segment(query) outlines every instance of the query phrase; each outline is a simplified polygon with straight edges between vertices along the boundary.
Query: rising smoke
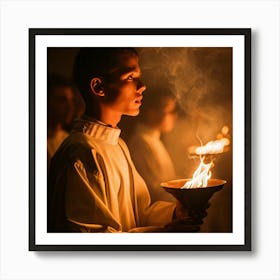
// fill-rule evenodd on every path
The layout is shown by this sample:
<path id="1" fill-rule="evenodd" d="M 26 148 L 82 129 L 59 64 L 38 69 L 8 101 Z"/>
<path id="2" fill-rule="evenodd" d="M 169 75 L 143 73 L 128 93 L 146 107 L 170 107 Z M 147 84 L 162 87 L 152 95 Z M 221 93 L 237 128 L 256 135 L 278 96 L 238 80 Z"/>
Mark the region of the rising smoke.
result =
<path id="1" fill-rule="evenodd" d="M 143 79 L 148 88 L 158 83 L 168 83 L 176 95 L 182 113 L 173 132 L 165 136 L 164 140 L 176 162 L 180 162 L 178 169 L 182 172 L 187 170 L 191 166 L 188 161 L 183 161 L 183 158 L 187 158 L 187 147 L 194 145 L 200 145 L 200 138 L 203 144 L 214 139 L 224 124 L 231 128 L 232 118 L 232 48 L 200 48 L 196 47 L 190 48 L 165 48 L 138 48 L 140 59 L 141 68 L 143 73 Z"/>
<path id="2" fill-rule="evenodd" d="M 222 125 L 231 121 L 230 117 L 231 113 L 232 98 L 231 69 L 231 48 L 139 48 L 143 77 L 148 87 L 156 83 L 161 83 L 167 80 L 172 87 L 176 95 L 181 108 L 191 121 L 193 128 L 203 137 L 206 135 L 212 136 L 211 130 L 212 128 L 214 134 L 219 130 Z M 211 128 L 209 130 L 205 132 L 205 127 Z M 200 132 L 200 126 L 204 129 Z"/>

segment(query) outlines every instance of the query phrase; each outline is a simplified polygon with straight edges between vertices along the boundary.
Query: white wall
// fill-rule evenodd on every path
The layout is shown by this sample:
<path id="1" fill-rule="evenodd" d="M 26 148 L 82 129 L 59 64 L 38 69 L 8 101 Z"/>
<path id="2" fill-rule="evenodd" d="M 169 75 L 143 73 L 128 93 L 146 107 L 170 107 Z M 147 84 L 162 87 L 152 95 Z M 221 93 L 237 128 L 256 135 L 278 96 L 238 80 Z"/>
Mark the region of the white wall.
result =
<path id="1" fill-rule="evenodd" d="M 279 18 L 280 4 L 279 0 L 211 1 L 100 1 L 28 1 L 0 0 L 1 70 L 0 91 L 1 150 L 0 229 L 0 279 L 165 279 L 280 279 L 279 262 L 280 235 L 279 202 L 279 50 L 280 22 Z M 28 31 L 29 27 L 62 28 L 134 27 L 211 28 L 243 27 L 252 28 L 252 171 L 253 252 L 127 252 L 43 252 L 37 253 L 28 251 Z"/>

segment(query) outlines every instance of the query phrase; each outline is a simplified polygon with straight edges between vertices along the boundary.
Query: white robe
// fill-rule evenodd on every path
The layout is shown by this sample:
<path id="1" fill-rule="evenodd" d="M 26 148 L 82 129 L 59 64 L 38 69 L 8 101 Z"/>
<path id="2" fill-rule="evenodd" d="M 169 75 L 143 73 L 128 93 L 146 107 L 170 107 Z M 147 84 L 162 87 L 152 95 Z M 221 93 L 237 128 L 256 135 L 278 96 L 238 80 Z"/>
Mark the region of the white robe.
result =
<path id="1" fill-rule="evenodd" d="M 75 125 L 73 131 L 60 147 L 52 160 L 48 188 L 48 231 L 60 231 L 65 232 L 69 231 L 90 232 L 125 232 L 137 227 L 154 226 L 162 226 L 171 222 L 175 207 L 175 203 L 161 202 L 151 204 L 150 197 L 145 182 L 136 170 L 132 162 L 126 145 L 119 136 L 120 129 L 112 128 L 97 122 L 92 122 L 85 120 L 79 120 Z"/>
<path id="2" fill-rule="evenodd" d="M 152 201 L 164 200 L 167 201 L 175 201 L 175 198 L 170 194 L 160 187 L 160 183 L 170 180 L 176 179 L 176 176 L 174 166 L 170 156 L 166 148 L 160 138 L 160 131 L 156 129 L 151 128 L 143 124 L 138 124 L 131 138 L 128 142 L 128 145 L 132 159 L 135 165 L 137 170 L 144 179 L 146 183 L 149 190 Z"/>
<path id="3" fill-rule="evenodd" d="M 58 131 L 52 136 L 47 138 L 47 150 L 49 158 L 52 158 L 55 153 L 61 144 L 69 135 L 69 133 L 62 129 Z"/>

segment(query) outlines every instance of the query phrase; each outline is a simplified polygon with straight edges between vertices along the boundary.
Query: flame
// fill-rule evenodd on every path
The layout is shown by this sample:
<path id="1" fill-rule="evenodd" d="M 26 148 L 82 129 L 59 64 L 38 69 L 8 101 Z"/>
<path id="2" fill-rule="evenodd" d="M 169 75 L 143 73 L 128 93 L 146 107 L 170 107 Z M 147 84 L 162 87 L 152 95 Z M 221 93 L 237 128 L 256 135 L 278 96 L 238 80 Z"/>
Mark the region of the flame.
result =
<path id="1" fill-rule="evenodd" d="M 211 175 L 211 171 L 209 171 L 213 163 L 211 162 L 207 164 L 205 164 L 203 158 L 200 159 L 200 164 L 196 171 L 194 173 L 191 181 L 186 182 L 186 183 L 182 188 L 182 189 L 187 188 L 198 188 L 203 187 L 203 188 L 207 187 L 208 179 L 210 179 Z"/>
<path id="2" fill-rule="evenodd" d="M 210 169 L 213 165 L 213 160 L 209 163 L 204 163 L 204 158 L 208 155 L 218 154 L 224 152 L 225 147 L 226 147 L 230 144 L 229 133 L 229 126 L 223 126 L 220 132 L 217 136 L 217 140 L 210 141 L 206 144 L 198 147 L 189 147 L 189 153 L 199 155 L 200 159 L 200 163 L 198 167 L 194 173 L 192 179 L 185 184 L 181 189 L 188 188 L 203 188 L 207 187 L 208 181 L 211 177 L 211 173 Z M 200 139 L 198 140 L 202 143 Z"/>
<path id="3" fill-rule="evenodd" d="M 226 146 L 227 147 L 230 143 L 229 134 L 229 130 L 228 126 L 223 126 L 220 133 L 219 132 L 216 138 L 218 139 L 211 141 L 210 140 L 207 144 L 199 146 L 200 147 L 191 147 L 189 148 L 189 152 L 192 154 L 201 155 L 214 154 L 218 154 L 224 152 Z"/>
<path id="4" fill-rule="evenodd" d="M 221 153 L 224 151 L 224 147 L 229 145 L 230 144 L 230 140 L 227 138 L 220 138 L 222 139 L 211 141 L 208 142 L 208 143 L 203 146 L 198 147 L 195 149 L 195 153 L 199 155 L 210 154 L 216 154 Z"/>

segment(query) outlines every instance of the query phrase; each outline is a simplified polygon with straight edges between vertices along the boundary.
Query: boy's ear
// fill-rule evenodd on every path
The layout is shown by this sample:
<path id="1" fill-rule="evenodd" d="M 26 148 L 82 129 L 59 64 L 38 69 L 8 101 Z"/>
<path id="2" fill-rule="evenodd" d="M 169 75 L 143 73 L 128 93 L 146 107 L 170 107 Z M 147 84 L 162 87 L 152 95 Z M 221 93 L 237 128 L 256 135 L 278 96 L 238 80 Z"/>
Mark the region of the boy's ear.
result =
<path id="1" fill-rule="evenodd" d="M 90 83 L 90 87 L 93 93 L 94 94 L 100 96 L 105 96 L 104 88 L 103 87 L 101 78 L 98 77 L 94 77 L 94 79 L 93 77 Z"/>

